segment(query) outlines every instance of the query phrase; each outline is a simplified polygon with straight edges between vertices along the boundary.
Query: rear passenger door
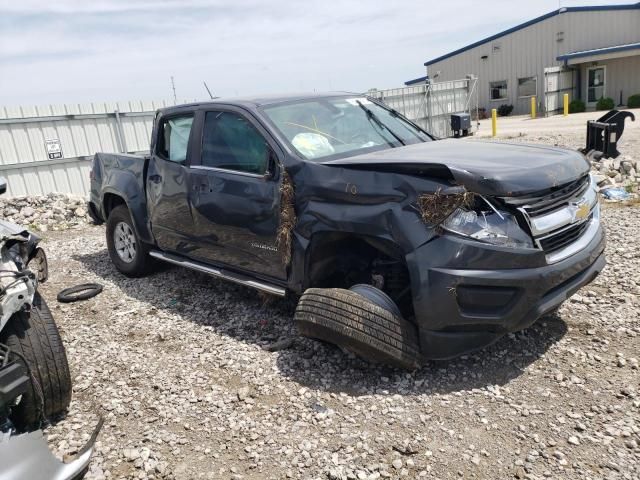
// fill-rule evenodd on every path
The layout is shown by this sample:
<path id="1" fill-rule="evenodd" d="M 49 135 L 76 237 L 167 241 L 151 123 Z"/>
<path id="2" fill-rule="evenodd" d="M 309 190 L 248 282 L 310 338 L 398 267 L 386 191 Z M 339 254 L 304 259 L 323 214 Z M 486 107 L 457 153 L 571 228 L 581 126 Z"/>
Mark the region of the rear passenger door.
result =
<path id="1" fill-rule="evenodd" d="M 194 184 L 198 192 L 194 202 L 193 209 L 199 240 L 198 256 L 209 262 L 226 264 L 234 268 L 281 279 L 286 278 L 285 269 L 276 241 L 279 219 L 280 198 L 277 165 L 277 146 L 262 126 L 243 110 L 231 107 L 221 107 L 215 110 L 202 111 L 202 137 L 199 143 L 199 162 L 191 166 Z"/>
<path id="2" fill-rule="evenodd" d="M 191 140 L 194 121 L 194 112 L 164 116 L 156 126 L 146 179 L 146 190 L 151 230 L 159 247 L 164 250 L 188 254 L 195 246 L 192 238 L 194 223 L 190 203 L 190 172 L 188 166 L 191 155 Z"/>

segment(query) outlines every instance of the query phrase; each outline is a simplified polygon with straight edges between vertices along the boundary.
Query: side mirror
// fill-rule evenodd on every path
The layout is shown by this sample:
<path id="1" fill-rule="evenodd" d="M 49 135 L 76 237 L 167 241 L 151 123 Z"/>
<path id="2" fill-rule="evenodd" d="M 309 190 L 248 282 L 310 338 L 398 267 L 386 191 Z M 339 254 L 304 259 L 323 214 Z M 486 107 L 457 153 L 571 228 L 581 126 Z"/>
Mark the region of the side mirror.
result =
<path id="1" fill-rule="evenodd" d="M 7 181 L 5 177 L 0 177 L 0 195 L 5 193 L 7 189 Z"/>

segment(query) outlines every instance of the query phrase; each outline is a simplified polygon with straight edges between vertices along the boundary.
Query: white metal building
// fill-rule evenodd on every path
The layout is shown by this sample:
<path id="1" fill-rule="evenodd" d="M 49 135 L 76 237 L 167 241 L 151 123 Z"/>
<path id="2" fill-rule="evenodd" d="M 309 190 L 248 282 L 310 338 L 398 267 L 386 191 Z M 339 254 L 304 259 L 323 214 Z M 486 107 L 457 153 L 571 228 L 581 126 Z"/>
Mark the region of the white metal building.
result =
<path id="1" fill-rule="evenodd" d="M 592 108 L 600 97 L 612 97 L 616 105 L 625 105 L 630 95 L 640 94 L 640 2 L 635 4 L 561 8 L 527 22 L 426 62 L 427 76 L 407 81 L 405 85 L 415 85 L 429 81 L 453 80 L 469 74 L 478 76 L 479 106 L 488 111 L 503 104 L 514 105 L 514 113 L 529 113 L 532 94 L 537 96 L 538 109 L 550 113 L 562 109 L 562 94 L 569 93 L 571 99 L 579 98 Z"/>

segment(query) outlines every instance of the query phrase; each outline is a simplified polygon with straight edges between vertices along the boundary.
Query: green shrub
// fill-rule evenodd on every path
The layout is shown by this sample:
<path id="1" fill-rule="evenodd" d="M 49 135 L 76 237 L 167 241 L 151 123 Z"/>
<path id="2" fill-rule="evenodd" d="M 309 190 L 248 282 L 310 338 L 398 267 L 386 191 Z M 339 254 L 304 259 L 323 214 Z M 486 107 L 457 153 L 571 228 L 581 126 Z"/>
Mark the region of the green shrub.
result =
<path id="1" fill-rule="evenodd" d="M 634 94 L 629 97 L 627 103 L 628 108 L 640 108 L 640 94 Z"/>
<path id="2" fill-rule="evenodd" d="M 578 99 L 573 99 L 569 104 L 569 113 L 578 113 L 585 112 L 586 108 L 585 104 L 582 100 Z"/>
<path id="3" fill-rule="evenodd" d="M 596 110 L 611 110 L 615 108 L 615 104 L 613 99 L 609 97 L 602 97 L 597 101 L 596 106 Z"/>
<path id="4" fill-rule="evenodd" d="M 497 110 L 497 114 L 500 116 L 509 116 L 512 112 L 514 107 L 511 105 L 504 104 L 499 106 Z"/>

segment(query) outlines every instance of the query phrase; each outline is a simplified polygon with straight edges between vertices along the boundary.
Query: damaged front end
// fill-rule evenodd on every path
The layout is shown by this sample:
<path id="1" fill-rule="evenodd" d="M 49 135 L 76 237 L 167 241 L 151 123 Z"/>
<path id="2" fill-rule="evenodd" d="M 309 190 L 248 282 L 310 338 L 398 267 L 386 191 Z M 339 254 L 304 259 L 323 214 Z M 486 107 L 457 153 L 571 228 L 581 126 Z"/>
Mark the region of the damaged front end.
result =
<path id="1" fill-rule="evenodd" d="M 48 274 L 48 263 L 44 250 L 37 246 L 41 239 L 34 234 L 15 224 L 0 220 L 0 269 L 2 273 L 0 277 L 0 332 L 14 313 L 24 309 L 29 310 L 33 300 L 38 283 L 46 281 Z"/>
<path id="2" fill-rule="evenodd" d="M 472 160 L 447 166 L 444 158 L 438 162 L 413 161 L 399 157 L 419 151 L 426 154 L 442 141 L 318 164 L 306 163 L 292 166 L 290 172 L 296 187 L 296 209 L 299 213 L 294 235 L 294 255 L 307 252 L 293 264 L 307 264 L 310 274 L 303 279 L 315 286 L 368 283 L 388 294 L 398 306 L 404 317 L 417 327 L 423 358 L 440 359 L 450 358 L 486 346 L 506 333 L 523 329 L 553 310 L 581 287 L 594 279 L 604 266 L 604 235 L 599 223 L 599 206 L 585 160 L 578 154 L 555 150 L 542 150 L 543 165 L 555 168 L 519 168 L 516 157 L 502 166 L 488 162 L 474 173 Z M 324 283 L 318 281 L 320 273 L 332 269 L 342 271 Z M 525 150 L 518 146 L 508 146 L 508 153 L 526 153 L 527 158 L 540 149 Z M 346 234 L 362 240 L 357 246 L 343 239 Z M 360 276 L 348 276 L 348 270 L 361 272 Z M 331 243 L 331 248 L 317 248 L 322 243 Z M 382 253 L 378 256 L 370 253 L 369 247 Z M 493 153 L 499 156 L 501 150 L 497 145 Z M 564 156 L 568 162 L 557 164 Z"/>

